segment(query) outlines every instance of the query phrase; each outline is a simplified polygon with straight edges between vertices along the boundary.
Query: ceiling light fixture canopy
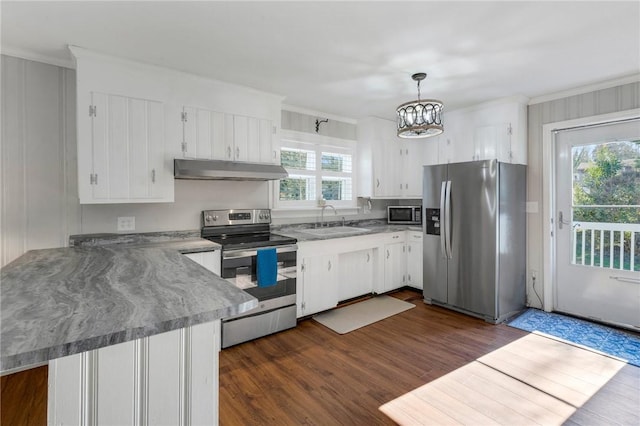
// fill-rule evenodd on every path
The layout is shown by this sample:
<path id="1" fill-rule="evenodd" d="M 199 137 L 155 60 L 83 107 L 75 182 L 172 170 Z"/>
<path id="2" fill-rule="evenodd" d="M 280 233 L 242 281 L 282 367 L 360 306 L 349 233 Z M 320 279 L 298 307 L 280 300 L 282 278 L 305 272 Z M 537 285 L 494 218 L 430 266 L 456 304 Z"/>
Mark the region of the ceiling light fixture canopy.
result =
<path id="1" fill-rule="evenodd" d="M 416 73 L 412 75 L 412 79 L 417 82 L 418 96 L 417 100 L 401 104 L 397 109 L 397 136 L 404 138 L 424 138 L 438 135 L 443 132 L 442 117 L 443 105 L 441 101 L 430 99 L 420 100 L 420 82 L 426 78 L 427 73 Z"/>

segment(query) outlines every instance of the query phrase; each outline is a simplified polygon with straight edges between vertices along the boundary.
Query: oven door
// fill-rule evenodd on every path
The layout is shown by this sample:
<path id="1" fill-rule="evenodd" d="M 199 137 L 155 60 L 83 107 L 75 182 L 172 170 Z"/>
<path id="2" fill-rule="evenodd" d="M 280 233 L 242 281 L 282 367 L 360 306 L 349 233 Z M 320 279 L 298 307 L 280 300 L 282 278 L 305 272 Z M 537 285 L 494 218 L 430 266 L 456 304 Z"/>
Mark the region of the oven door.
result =
<path id="1" fill-rule="evenodd" d="M 255 297 L 261 302 L 271 301 L 270 305 L 277 300 L 281 303 L 288 304 L 296 302 L 296 276 L 297 246 L 293 245 L 275 246 L 277 255 L 277 281 L 274 285 L 259 287 L 257 280 L 257 249 L 223 251 L 221 270 L 222 277 L 234 285 Z"/>

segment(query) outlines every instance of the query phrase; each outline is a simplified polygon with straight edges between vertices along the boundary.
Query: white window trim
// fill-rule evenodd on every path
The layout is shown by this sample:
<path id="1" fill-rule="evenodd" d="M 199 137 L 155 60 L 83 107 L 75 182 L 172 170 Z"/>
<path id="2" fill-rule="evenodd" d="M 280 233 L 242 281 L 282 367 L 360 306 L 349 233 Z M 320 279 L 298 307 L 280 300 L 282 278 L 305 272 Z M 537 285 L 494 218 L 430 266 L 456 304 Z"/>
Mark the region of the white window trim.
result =
<path id="1" fill-rule="evenodd" d="M 316 135 L 308 133 L 289 130 L 282 130 L 280 140 L 280 149 L 286 147 L 308 149 L 310 145 L 317 147 L 319 145 L 323 146 L 322 150 L 325 151 L 350 154 L 352 158 L 351 182 L 352 186 L 352 200 L 344 201 L 329 200 L 327 203 L 344 211 L 351 210 L 357 211 L 357 189 L 358 185 L 357 178 L 358 175 L 357 170 L 358 163 L 357 152 L 357 142 L 353 140 L 340 139 L 322 135 Z M 316 211 L 320 209 L 318 205 L 318 200 L 296 201 L 279 201 L 279 180 L 273 182 L 272 201 L 272 210 L 277 211 L 294 211 L 307 210 Z M 323 174 L 327 176 L 335 176 L 334 172 L 325 171 Z M 302 171 L 300 174 L 305 175 L 310 173 Z M 319 171 L 315 170 L 316 176 L 318 176 Z M 320 158 L 315 159 L 319 162 Z"/>

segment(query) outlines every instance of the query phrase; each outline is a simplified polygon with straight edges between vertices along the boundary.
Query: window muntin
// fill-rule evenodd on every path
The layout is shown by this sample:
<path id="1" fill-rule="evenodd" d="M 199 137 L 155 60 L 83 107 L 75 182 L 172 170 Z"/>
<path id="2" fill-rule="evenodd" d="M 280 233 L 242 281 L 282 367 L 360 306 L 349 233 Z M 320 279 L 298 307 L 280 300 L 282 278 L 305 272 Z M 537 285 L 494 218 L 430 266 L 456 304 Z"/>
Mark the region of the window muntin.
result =
<path id="1" fill-rule="evenodd" d="M 289 177 L 279 181 L 275 204 L 277 208 L 295 208 L 316 207 L 318 199 L 323 198 L 335 206 L 350 207 L 355 207 L 354 174 L 353 166 L 354 162 L 355 142 L 345 141 L 345 146 L 334 145 L 330 143 L 298 141 L 293 138 L 283 138 L 281 148 L 281 164 L 289 172 Z"/>

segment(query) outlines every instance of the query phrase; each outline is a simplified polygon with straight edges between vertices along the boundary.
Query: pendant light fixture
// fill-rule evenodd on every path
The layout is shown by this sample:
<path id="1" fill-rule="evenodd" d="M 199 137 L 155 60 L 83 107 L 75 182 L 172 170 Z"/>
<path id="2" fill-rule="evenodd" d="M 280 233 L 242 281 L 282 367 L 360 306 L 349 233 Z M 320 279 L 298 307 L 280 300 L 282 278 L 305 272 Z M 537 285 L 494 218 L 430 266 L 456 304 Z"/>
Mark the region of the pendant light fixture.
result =
<path id="1" fill-rule="evenodd" d="M 397 136 L 404 138 L 424 138 L 438 135 L 443 132 L 442 117 L 443 105 L 441 101 L 430 99 L 420 100 L 420 82 L 426 78 L 427 73 L 416 73 L 412 75 L 412 79 L 417 82 L 418 96 L 417 100 L 405 103 L 401 105 L 397 108 Z"/>

